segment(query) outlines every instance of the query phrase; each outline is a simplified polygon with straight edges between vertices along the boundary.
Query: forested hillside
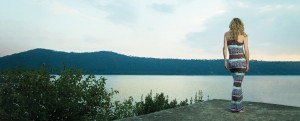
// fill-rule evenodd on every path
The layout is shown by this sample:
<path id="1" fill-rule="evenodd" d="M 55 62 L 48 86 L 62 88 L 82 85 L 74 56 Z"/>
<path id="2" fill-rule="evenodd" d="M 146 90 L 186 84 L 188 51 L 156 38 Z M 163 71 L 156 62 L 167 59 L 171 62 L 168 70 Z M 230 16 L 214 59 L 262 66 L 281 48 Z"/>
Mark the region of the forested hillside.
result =
<path id="1" fill-rule="evenodd" d="M 43 49 L 35 49 L 7 56 L 1 57 L 0 60 L 0 70 L 4 70 L 13 68 L 17 67 L 26 68 L 37 68 L 46 65 L 50 70 L 54 74 L 58 72 L 66 65 L 69 67 L 72 67 L 83 70 L 84 72 L 96 74 L 110 74 L 133 75 L 227 75 L 230 73 L 225 70 L 223 64 L 223 60 L 218 59 L 214 60 L 201 60 L 169 59 L 152 58 L 138 57 L 128 56 L 108 51 L 104 51 L 85 53 L 70 53 L 51 50 Z M 300 75 L 300 62 L 284 62 L 256 61 L 252 60 L 250 63 L 250 70 L 247 75 Z"/>

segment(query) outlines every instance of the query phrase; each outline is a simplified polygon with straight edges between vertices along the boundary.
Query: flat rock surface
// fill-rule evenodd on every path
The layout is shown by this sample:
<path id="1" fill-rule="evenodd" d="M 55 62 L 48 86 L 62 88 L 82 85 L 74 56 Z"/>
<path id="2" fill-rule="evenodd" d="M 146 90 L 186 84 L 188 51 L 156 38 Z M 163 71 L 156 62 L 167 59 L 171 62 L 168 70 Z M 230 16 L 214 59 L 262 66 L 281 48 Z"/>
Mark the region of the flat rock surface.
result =
<path id="1" fill-rule="evenodd" d="M 272 104 L 253 102 L 244 102 L 245 112 L 241 113 L 233 113 L 229 111 L 229 107 L 230 101 L 226 100 L 210 100 L 204 102 L 176 108 L 164 110 L 157 112 L 149 114 L 133 117 L 122 119 L 119 121 L 300 121 L 300 107 L 296 107 Z"/>

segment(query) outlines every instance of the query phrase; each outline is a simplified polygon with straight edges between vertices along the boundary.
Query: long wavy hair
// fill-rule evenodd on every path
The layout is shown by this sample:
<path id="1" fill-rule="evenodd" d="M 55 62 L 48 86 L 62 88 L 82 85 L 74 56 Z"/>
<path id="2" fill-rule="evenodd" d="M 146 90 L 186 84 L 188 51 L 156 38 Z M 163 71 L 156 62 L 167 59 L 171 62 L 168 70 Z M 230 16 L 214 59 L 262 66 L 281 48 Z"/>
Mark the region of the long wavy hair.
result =
<path id="1" fill-rule="evenodd" d="M 243 36 L 247 37 L 247 35 L 244 31 L 244 25 L 242 21 L 240 20 L 242 19 L 237 18 L 233 18 L 232 21 L 231 21 L 229 26 L 230 30 L 230 39 L 232 39 L 237 40 L 239 35 L 245 35 Z"/>

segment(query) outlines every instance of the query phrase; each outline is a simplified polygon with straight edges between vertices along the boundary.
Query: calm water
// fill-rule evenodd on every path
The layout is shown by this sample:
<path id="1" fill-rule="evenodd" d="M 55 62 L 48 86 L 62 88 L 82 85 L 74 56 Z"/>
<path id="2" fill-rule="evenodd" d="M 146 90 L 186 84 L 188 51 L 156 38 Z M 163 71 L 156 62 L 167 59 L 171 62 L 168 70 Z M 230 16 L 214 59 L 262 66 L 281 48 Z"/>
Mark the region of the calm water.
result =
<path id="1" fill-rule="evenodd" d="M 206 101 L 209 95 L 209 99 L 223 99 L 230 100 L 231 93 L 233 80 L 231 76 L 169 76 L 135 75 L 105 75 L 103 76 L 109 80 L 106 81 L 106 85 L 107 89 L 112 88 L 121 92 L 116 96 L 115 95 L 115 100 L 122 100 L 126 99 L 131 95 L 136 101 L 140 101 L 141 95 L 145 95 L 144 96 L 152 90 L 154 94 L 157 93 L 163 92 L 168 95 L 170 99 L 185 100 L 183 99 L 194 97 L 197 91 L 202 90 L 204 97 Z M 245 101 L 264 102 L 268 103 L 281 104 L 287 105 L 296 106 L 300 107 L 300 76 L 245 76 L 242 86 Z"/>

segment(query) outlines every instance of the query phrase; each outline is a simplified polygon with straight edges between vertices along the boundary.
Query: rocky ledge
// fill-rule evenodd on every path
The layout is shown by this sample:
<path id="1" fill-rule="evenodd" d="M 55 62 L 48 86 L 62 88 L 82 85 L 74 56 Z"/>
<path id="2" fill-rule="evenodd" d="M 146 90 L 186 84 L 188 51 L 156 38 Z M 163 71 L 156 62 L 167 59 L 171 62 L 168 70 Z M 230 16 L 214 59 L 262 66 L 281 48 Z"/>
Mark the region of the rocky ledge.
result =
<path id="1" fill-rule="evenodd" d="M 253 102 L 244 102 L 245 112 L 241 113 L 233 113 L 229 111 L 229 107 L 230 101 L 226 100 L 220 100 L 214 99 L 216 100 L 211 100 L 200 103 L 190 105 L 171 109 L 161 111 L 145 115 L 121 119 L 118 121 L 238 121 L 248 121 L 246 120 L 255 121 L 300 121 L 300 107 L 296 107 L 265 103 Z"/>

